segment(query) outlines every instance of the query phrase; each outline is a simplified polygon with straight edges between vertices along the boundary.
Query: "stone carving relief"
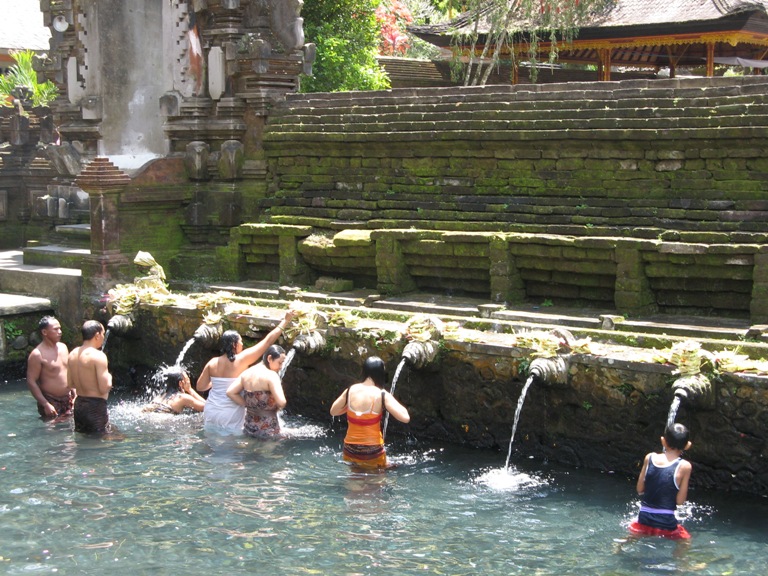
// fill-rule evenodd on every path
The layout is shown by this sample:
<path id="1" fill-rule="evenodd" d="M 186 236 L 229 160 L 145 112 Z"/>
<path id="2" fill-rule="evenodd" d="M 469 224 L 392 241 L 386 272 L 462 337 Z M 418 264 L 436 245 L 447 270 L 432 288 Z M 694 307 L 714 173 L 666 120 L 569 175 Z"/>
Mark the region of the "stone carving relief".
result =
<path id="1" fill-rule="evenodd" d="M 171 40 L 173 47 L 172 61 L 173 79 L 173 88 L 186 98 L 203 95 L 205 87 L 205 61 L 201 31 L 201 24 L 198 20 L 198 16 L 194 9 L 189 3 L 183 0 L 172 0 L 170 4 Z"/>
<path id="2" fill-rule="evenodd" d="M 270 20 L 271 28 L 279 43 L 285 52 L 291 52 L 302 48 L 304 44 L 303 18 L 299 17 L 304 3 L 303 0 L 271 0 Z"/>
<path id="3" fill-rule="evenodd" d="M 278 52 L 287 53 L 302 49 L 304 42 L 303 19 L 300 15 L 304 3 L 303 0 L 252 0 L 246 8 L 244 15 L 244 26 L 248 34 L 268 43 Z"/>

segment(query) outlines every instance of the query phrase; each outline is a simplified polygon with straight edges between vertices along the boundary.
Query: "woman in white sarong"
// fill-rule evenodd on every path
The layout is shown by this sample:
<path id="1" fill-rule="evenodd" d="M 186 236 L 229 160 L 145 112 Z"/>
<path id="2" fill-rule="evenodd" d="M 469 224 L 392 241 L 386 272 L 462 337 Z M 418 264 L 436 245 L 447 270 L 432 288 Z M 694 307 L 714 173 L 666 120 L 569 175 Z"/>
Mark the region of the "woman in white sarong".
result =
<path id="1" fill-rule="evenodd" d="M 220 340 L 223 354 L 213 358 L 207 363 L 197 381 L 196 388 L 199 393 L 210 390 L 203 413 L 205 428 L 227 434 L 242 434 L 245 414 L 245 408 L 232 401 L 226 394 L 227 388 L 244 370 L 261 359 L 266 350 L 275 343 L 293 317 L 293 311 L 289 310 L 282 321 L 258 343 L 244 350 L 240 333 L 234 330 L 225 331 Z"/>

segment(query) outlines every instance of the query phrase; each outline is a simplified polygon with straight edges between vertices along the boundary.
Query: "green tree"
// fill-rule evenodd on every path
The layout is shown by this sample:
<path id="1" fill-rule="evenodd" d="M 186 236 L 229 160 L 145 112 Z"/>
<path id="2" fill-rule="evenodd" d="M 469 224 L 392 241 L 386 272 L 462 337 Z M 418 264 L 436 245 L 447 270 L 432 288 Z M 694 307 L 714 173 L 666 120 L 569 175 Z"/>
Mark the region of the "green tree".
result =
<path id="1" fill-rule="evenodd" d="M 388 77 L 377 61 L 380 28 L 374 15 L 379 0 L 306 0 L 302 12 L 306 40 L 317 45 L 317 54 L 311 77 L 302 77 L 301 92 L 324 92 L 387 89 L 390 85 Z"/>
<path id="2" fill-rule="evenodd" d="M 34 106 L 46 106 L 58 96 L 58 88 L 50 81 L 39 83 L 37 77 L 37 73 L 34 69 L 33 64 L 36 53 L 31 50 L 22 50 L 20 51 L 11 51 L 10 54 L 15 62 L 5 75 L 0 76 L 0 106 L 13 106 L 14 90 L 19 87 L 26 87 L 29 91 L 29 98 Z"/>
<path id="3" fill-rule="evenodd" d="M 548 55 L 550 63 L 555 61 L 560 47 L 569 43 L 577 36 L 579 26 L 615 5 L 617 0 L 466 0 L 467 11 L 459 19 L 460 23 L 454 34 L 454 55 L 462 61 L 461 70 L 464 85 L 485 85 L 493 69 L 504 56 L 513 62 L 521 56 L 527 59 L 532 67 L 532 76 L 535 80 L 536 64 L 540 54 L 539 45 L 540 41 L 548 43 Z M 513 44 L 527 45 L 527 54 L 516 54 Z"/>

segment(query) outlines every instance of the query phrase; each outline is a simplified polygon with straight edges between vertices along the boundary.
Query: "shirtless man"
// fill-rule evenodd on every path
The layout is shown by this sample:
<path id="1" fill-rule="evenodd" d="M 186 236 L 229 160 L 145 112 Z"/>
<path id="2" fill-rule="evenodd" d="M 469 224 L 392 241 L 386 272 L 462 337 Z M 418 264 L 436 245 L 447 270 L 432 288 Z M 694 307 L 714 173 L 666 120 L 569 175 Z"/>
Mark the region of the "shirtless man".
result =
<path id="1" fill-rule="evenodd" d="M 82 325 L 83 344 L 70 352 L 67 378 L 69 387 L 76 389 L 77 395 L 74 405 L 74 415 L 75 431 L 87 433 L 106 433 L 111 431 L 107 408 L 107 399 L 112 387 L 112 377 L 108 370 L 108 359 L 101 349 L 105 336 L 105 329 L 99 321 L 89 320 Z"/>
<path id="2" fill-rule="evenodd" d="M 40 321 L 38 326 L 43 340 L 31 353 L 28 359 L 26 379 L 30 392 L 36 400 L 39 414 L 45 420 L 71 415 L 75 396 L 75 392 L 68 387 L 67 380 L 68 352 L 67 346 L 61 342 L 62 332 L 59 321 L 54 316 L 44 316 Z"/>

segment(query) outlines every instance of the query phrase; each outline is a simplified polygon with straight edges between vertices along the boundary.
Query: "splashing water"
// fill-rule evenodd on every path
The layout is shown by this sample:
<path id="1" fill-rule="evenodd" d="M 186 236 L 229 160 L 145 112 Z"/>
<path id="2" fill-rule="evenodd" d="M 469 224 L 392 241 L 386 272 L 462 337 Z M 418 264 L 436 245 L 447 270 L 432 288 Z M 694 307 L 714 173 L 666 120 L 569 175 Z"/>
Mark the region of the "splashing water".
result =
<path id="1" fill-rule="evenodd" d="M 181 365 L 186 354 L 191 347 L 195 343 L 195 338 L 190 338 L 185 344 L 175 362 L 176 367 Z"/>
<path id="2" fill-rule="evenodd" d="M 535 488 L 544 485 L 548 484 L 547 480 L 538 476 L 519 471 L 513 468 L 506 467 L 500 469 L 498 468 L 490 469 L 476 477 L 471 481 L 476 485 L 483 485 L 493 490 L 518 492 L 527 489 Z"/>
<path id="3" fill-rule="evenodd" d="M 390 395 L 394 395 L 396 385 L 403 367 L 406 363 L 406 359 L 402 358 L 396 369 L 393 379 L 392 384 L 390 391 Z M 382 431 L 382 437 L 385 438 L 389 419 L 389 412 L 386 412 Z"/>
<path id="4" fill-rule="evenodd" d="M 108 340 L 111 333 L 110 328 L 107 328 L 105 332 L 104 340 L 100 349 L 104 352 L 106 351 L 107 345 Z"/>
<path id="5" fill-rule="evenodd" d="M 284 361 L 278 373 L 279 378 L 282 380 L 289 366 L 294 358 L 296 354 L 296 348 L 291 348 L 287 353 Z"/>
<path id="6" fill-rule="evenodd" d="M 668 428 L 675 424 L 675 421 L 677 414 L 681 401 L 680 397 L 677 395 L 675 395 L 672 401 L 668 415 L 666 426 Z"/>
<path id="7" fill-rule="evenodd" d="M 327 428 L 297 416 L 293 416 L 289 422 L 286 422 L 282 415 L 279 415 L 281 430 L 281 434 L 287 438 L 322 438 L 327 436 Z"/>
<path id="8" fill-rule="evenodd" d="M 509 446 L 508 453 L 505 465 L 505 469 L 509 469 L 509 464 L 512 450 L 512 446 L 519 420 L 523 404 L 528 390 L 534 380 L 534 376 L 532 375 L 528 377 L 528 378 L 522 390 L 517 404 Z"/>

